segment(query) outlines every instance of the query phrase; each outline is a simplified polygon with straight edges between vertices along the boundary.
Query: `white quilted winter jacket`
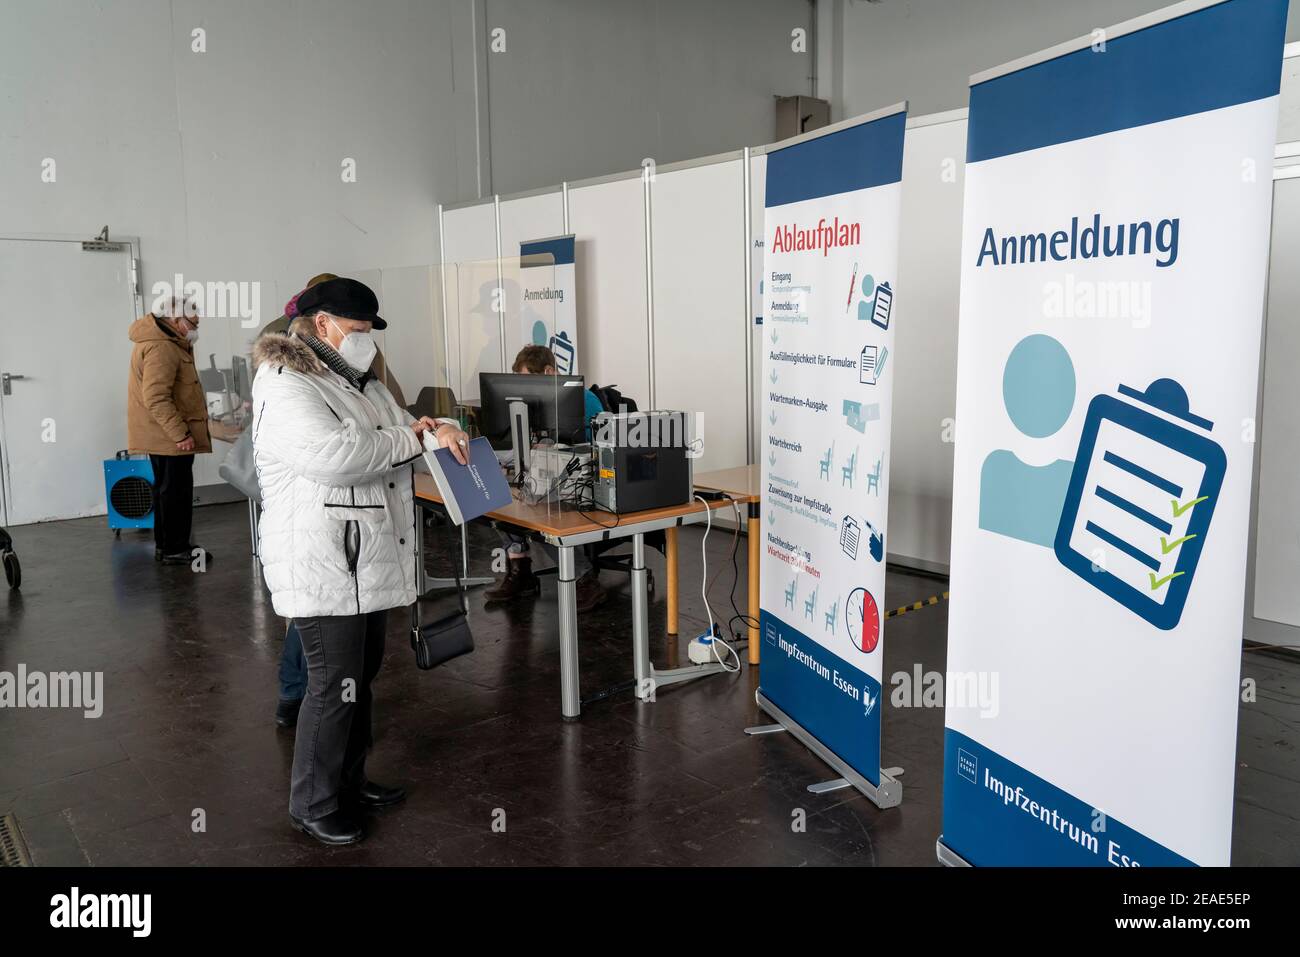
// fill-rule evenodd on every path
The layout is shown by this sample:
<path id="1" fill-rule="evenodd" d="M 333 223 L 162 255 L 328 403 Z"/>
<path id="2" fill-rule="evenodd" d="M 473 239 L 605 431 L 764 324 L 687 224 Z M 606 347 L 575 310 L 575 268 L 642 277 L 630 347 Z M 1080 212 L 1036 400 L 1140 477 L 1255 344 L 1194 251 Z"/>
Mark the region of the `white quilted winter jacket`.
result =
<path id="1" fill-rule="evenodd" d="M 259 337 L 252 352 L 257 369 L 253 385 L 253 446 L 262 499 L 259 552 L 276 614 L 286 617 L 344 616 L 410 605 L 416 598 L 416 563 L 412 463 L 420 460 L 422 445 L 409 425 L 413 418 L 397 405 L 390 392 L 377 379 L 366 382 L 363 394 L 322 363 L 306 344 L 295 337 L 271 334 Z"/>

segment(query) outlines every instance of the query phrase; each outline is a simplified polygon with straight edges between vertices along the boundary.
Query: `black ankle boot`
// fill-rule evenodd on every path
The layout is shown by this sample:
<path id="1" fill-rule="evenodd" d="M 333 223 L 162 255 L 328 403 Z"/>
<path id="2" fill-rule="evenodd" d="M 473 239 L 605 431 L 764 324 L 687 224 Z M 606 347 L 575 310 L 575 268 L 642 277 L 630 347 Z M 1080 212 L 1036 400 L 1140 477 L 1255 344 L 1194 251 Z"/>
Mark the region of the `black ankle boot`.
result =
<path id="1" fill-rule="evenodd" d="M 279 699 L 275 714 L 275 723 L 282 728 L 291 728 L 296 726 L 298 715 L 303 701 L 302 697 L 295 699 Z"/>
<path id="2" fill-rule="evenodd" d="M 342 810 L 338 810 L 315 821 L 304 821 L 291 815 L 291 822 L 296 829 L 327 845 L 338 846 L 354 843 L 362 838 L 363 834 L 360 824 L 348 813 Z"/>
<path id="3" fill-rule="evenodd" d="M 507 574 L 499 583 L 483 593 L 487 601 L 501 601 L 510 600 L 523 595 L 533 595 L 540 592 L 540 581 L 532 571 L 530 557 L 509 560 Z"/>

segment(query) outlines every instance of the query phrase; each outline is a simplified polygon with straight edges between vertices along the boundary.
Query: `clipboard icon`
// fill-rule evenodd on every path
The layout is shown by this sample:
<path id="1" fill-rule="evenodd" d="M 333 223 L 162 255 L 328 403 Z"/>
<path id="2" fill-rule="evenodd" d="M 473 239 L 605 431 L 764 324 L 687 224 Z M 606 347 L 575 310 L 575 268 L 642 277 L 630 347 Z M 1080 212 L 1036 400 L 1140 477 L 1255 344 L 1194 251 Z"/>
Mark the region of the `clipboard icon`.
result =
<path id="1" fill-rule="evenodd" d="M 1214 423 L 1190 412 L 1186 391 L 1173 379 L 1158 379 L 1143 392 L 1120 384 L 1118 392 L 1132 403 L 1110 395 L 1097 395 L 1089 404 L 1054 544 L 1055 555 L 1063 566 L 1157 628 L 1168 631 L 1178 625 L 1195 577 L 1226 470 L 1226 453 L 1209 435 Z"/>
<path id="2" fill-rule="evenodd" d="M 876 287 L 871 316 L 871 321 L 882 329 L 888 329 L 892 306 L 893 292 L 889 282 L 882 282 Z"/>
<path id="3" fill-rule="evenodd" d="M 556 359 L 556 372 L 561 375 L 568 375 L 571 371 L 575 354 L 575 347 L 565 331 L 561 331 L 556 335 L 551 336 L 549 346 Z"/>

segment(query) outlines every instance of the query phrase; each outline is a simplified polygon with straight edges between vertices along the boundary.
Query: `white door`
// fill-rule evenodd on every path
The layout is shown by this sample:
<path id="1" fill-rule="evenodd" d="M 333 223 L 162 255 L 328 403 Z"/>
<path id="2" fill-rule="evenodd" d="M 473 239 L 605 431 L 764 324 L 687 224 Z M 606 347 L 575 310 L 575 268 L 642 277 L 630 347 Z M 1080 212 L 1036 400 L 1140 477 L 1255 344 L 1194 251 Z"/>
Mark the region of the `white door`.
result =
<path id="1" fill-rule="evenodd" d="M 15 525 L 99 514 L 106 512 L 102 461 L 126 446 L 126 387 L 131 347 L 126 331 L 135 314 L 129 247 L 121 252 L 84 252 L 80 242 L 0 239 L 0 288 L 3 292 L 3 310 L 0 314 L 0 466 L 4 524 Z"/>

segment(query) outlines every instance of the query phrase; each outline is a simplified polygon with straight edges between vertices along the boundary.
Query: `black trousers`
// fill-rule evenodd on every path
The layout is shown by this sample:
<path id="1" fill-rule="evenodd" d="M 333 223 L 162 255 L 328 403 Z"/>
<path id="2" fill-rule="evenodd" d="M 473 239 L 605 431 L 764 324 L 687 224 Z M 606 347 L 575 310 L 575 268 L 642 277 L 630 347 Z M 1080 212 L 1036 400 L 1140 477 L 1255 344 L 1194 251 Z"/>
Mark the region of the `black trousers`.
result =
<path id="1" fill-rule="evenodd" d="M 154 472 L 153 501 L 155 546 L 165 554 L 175 554 L 190 551 L 193 502 L 193 454 L 167 456 L 150 454 L 150 460 Z"/>
<path id="2" fill-rule="evenodd" d="M 371 742 L 372 712 L 371 684 L 383 661 L 387 610 L 367 614 L 294 619 L 307 664 L 307 688 L 298 719 L 291 779 L 290 812 L 294 817 L 311 822 L 337 810 L 341 792 L 356 792 L 365 781 L 365 757 Z"/>

